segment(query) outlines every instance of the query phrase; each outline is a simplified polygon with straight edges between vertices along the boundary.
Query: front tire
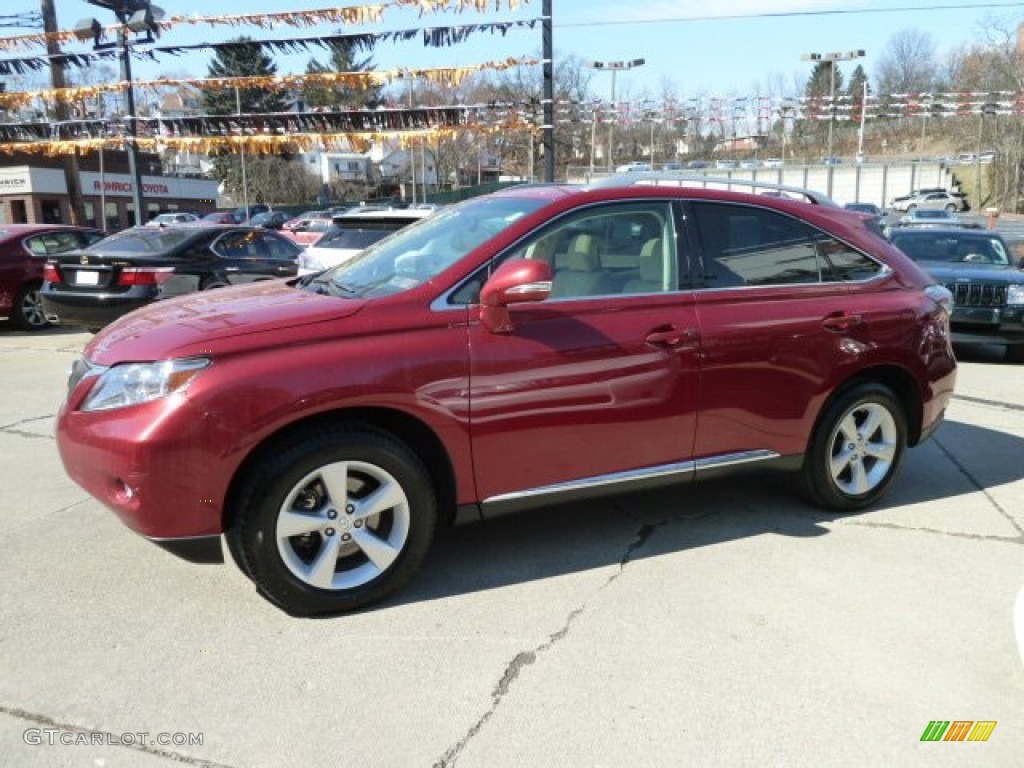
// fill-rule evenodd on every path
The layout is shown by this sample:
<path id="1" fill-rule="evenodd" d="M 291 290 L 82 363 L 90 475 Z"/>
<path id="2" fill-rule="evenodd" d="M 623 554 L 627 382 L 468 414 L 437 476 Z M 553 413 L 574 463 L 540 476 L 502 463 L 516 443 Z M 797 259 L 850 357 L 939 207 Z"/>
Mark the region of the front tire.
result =
<path id="1" fill-rule="evenodd" d="M 227 533 L 232 551 L 240 556 L 245 571 L 265 596 L 292 615 L 302 616 L 349 611 L 381 600 L 404 586 L 419 568 L 432 542 L 437 520 L 437 499 L 429 474 L 415 453 L 389 434 L 370 426 L 340 426 L 302 434 L 276 447 L 255 464 L 243 483 L 233 522 Z"/>
<path id="2" fill-rule="evenodd" d="M 803 473 L 804 486 L 811 500 L 822 507 L 845 512 L 867 507 L 883 496 L 897 474 L 907 443 L 906 417 L 902 406 L 889 389 L 879 383 L 861 383 L 841 394 L 829 405 L 819 421 L 804 462 Z"/>
<path id="3" fill-rule="evenodd" d="M 43 308 L 39 284 L 29 284 L 24 287 L 16 298 L 11 320 L 18 329 L 29 331 L 35 331 L 43 329 L 49 326 Z"/>
<path id="4" fill-rule="evenodd" d="M 1019 364 L 1024 364 L 1024 343 L 1017 344 L 1010 344 L 1005 347 L 1005 360 L 1010 363 Z"/>

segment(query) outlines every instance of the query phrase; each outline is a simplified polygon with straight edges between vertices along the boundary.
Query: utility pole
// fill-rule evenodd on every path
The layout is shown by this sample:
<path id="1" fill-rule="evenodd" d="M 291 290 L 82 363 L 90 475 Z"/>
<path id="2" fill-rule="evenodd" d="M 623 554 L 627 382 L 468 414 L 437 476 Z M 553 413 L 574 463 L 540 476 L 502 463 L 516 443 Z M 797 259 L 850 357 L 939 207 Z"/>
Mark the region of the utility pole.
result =
<path id="1" fill-rule="evenodd" d="M 60 44 L 53 35 L 59 31 L 54 0 L 41 0 L 41 9 L 44 31 L 47 35 L 46 45 L 47 53 L 50 57 L 50 76 L 51 86 L 54 90 L 66 88 L 65 65 L 58 57 L 61 53 Z M 76 148 L 71 154 L 65 155 L 63 159 L 65 182 L 69 198 L 70 216 L 70 224 L 81 225 L 85 223 L 84 204 L 81 186 L 78 151 Z M 67 102 L 58 98 L 55 102 L 55 116 L 57 123 L 70 120 L 70 110 Z"/>

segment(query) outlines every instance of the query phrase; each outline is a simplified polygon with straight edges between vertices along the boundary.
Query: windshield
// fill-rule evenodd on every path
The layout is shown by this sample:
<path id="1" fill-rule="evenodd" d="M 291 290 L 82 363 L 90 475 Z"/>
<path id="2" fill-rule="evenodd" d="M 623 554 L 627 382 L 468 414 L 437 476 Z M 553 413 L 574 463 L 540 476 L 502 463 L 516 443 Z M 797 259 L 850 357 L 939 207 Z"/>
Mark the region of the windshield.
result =
<path id="1" fill-rule="evenodd" d="M 373 229 L 331 227 L 317 243 L 318 248 L 362 250 L 377 242 L 406 224 L 406 222 L 397 222 L 393 221 L 384 226 Z"/>
<path id="2" fill-rule="evenodd" d="M 974 235 L 960 236 L 945 234 L 928 235 L 915 233 L 914 235 L 894 233 L 891 241 L 909 257 L 915 261 L 992 264 L 1005 266 L 1010 263 L 1007 249 L 1001 239 Z"/>
<path id="3" fill-rule="evenodd" d="M 144 253 L 162 253 L 174 248 L 188 239 L 196 236 L 195 230 L 190 228 L 160 228 L 138 227 L 111 235 L 86 249 L 90 251 Z"/>
<path id="4" fill-rule="evenodd" d="M 374 297 L 389 295 L 411 289 L 433 278 L 478 246 L 548 202 L 539 198 L 486 197 L 473 199 L 443 210 L 404 229 L 370 247 L 351 260 L 319 275 L 308 283 L 310 288 L 343 296 Z"/>

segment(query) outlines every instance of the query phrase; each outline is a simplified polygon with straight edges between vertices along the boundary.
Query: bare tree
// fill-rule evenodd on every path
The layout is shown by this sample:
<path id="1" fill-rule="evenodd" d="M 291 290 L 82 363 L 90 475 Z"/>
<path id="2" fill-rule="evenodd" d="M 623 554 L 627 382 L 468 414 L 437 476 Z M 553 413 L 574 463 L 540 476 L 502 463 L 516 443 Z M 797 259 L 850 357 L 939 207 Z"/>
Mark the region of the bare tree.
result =
<path id="1" fill-rule="evenodd" d="M 882 93 L 919 93 L 932 89 L 937 71 L 935 47 L 930 35 L 917 29 L 905 29 L 895 33 L 890 39 L 882 55 L 876 74 L 876 80 Z"/>

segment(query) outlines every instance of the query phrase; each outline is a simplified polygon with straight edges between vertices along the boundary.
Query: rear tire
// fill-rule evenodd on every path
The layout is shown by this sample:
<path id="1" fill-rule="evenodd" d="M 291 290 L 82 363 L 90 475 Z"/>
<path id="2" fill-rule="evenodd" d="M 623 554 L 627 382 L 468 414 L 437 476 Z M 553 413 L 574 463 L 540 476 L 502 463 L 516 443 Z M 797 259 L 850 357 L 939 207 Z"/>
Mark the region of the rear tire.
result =
<path id="1" fill-rule="evenodd" d="M 1005 360 L 1010 363 L 1019 364 L 1024 364 L 1024 344 L 1012 344 L 1005 347 Z"/>
<path id="2" fill-rule="evenodd" d="M 291 615 L 302 616 L 349 611 L 381 600 L 407 584 L 424 560 L 436 530 L 437 498 L 428 471 L 415 453 L 388 433 L 367 425 L 344 425 L 302 433 L 278 445 L 256 462 L 243 481 L 227 536 L 232 554 L 266 597 Z"/>
<path id="3" fill-rule="evenodd" d="M 14 325 L 21 330 L 36 331 L 46 328 L 50 325 L 45 316 L 40 293 L 41 284 L 30 284 L 23 287 L 16 298 L 11 319 Z"/>
<path id="4" fill-rule="evenodd" d="M 836 511 L 853 511 L 869 506 L 885 494 L 896 475 L 901 463 L 907 440 L 906 417 L 902 406 L 889 389 L 882 384 L 865 382 L 854 386 L 834 399 L 825 410 L 813 434 L 802 472 L 805 490 L 815 504 Z"/>

